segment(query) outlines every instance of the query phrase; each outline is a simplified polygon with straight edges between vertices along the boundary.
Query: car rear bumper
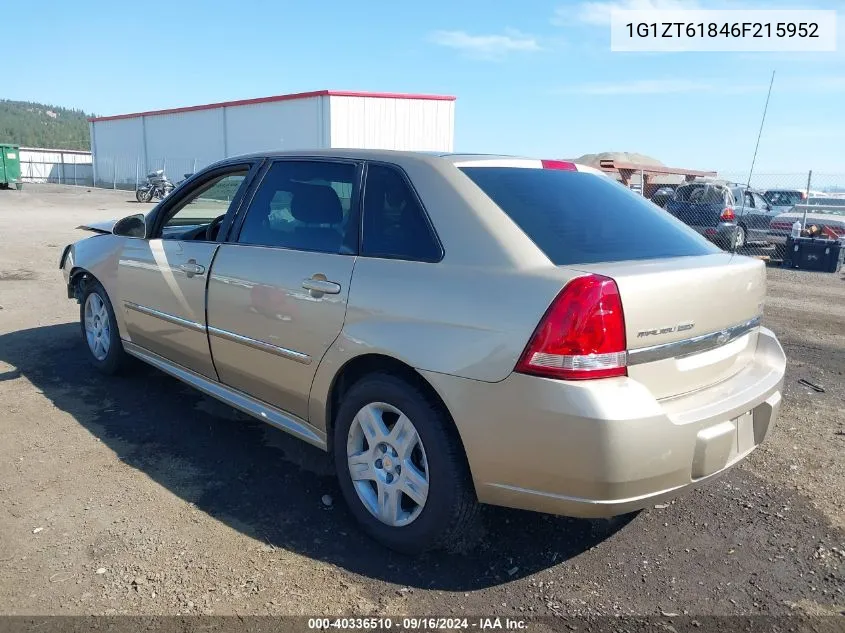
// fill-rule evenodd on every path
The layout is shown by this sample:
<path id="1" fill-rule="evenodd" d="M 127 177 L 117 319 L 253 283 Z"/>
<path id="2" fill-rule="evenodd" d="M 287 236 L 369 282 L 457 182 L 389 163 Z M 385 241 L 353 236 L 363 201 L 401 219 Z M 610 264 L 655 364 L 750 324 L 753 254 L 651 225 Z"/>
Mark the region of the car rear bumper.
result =
<path id="1" fill-rule="evenodd" d="M 465 447 L 479 500 L 491 504 L 577 517 L 609 517 L 640 509 L 720 474 L 743 459 L 762 442 L 774 426 L 780 408 L 786 357 L 774 334 L 761 327 L 754 361 L 728 380 L 691 394 L 661 401 L 655 400 L 644 386 L 629 378 L 568 382 L 515 374 L 498 383 L 487 383 L 423 371 L 450 409 Z"/>
<path id="2" fill-rule="evenodd" d="M 711 241 L 723 248 L 728 249 L 734 242 L 737 225 L 732 223 L 720 223 L 715 226 L 690 226 L 696 231 Z"/>

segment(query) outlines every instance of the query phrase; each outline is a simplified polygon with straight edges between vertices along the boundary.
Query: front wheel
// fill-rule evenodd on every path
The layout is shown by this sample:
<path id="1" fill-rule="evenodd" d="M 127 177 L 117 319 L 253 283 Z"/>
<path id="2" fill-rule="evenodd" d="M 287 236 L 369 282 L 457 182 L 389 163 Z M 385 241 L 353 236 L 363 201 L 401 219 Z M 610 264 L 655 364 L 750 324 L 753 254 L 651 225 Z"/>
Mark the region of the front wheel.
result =
<path id="1" fill-rule="evenodd" d="M 89 360 L 98 371 L 110 375 L 118 373 L 126 364 L 127 358 L 118 331 L 113 308 L 105 290 L 99 282 L 93 279 L 89 279 L 85 282 L 80 308 L 80 320 L 83 339 L 86 345 Z"/>
<path id="2" fill-rule="evenodd" d="M 141 203 L 145 203 L 150 201 L 152 197 L 152 191 L 149 189 L 136 189 L 136 200 Z"/>
<path id="3" fill-rule="evenodd" d="M 334 431 L 334 459 L 342 493 L 353 515 L 368 535 L 392 549 L 409 554 L 451 545 L 458 541 L 472 521 L 477 504 L 467 463 L 456 429 L 440 404 L 431 401 L 417 386 L 391 375 L 373 374 L 357 382 L 344 397 L 337 415 Z"/>

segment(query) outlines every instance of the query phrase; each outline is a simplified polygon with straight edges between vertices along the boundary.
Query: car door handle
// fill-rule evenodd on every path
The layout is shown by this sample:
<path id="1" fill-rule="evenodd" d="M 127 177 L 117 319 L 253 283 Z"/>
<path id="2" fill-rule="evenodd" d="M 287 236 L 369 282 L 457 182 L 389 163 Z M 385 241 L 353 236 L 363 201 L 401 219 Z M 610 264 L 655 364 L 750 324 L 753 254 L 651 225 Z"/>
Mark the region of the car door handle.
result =
<path id="1" fill-rule="evenodd" d="M 179 269 L 186 274 L 186 276 L 190 278 L 196 275 L 203 275 L 205 272 L 205 267 L 201 265 L 197 264 L 195 260 L 189 260 L 188 262 L 179 265 Z"/>
<path id="2" fill-rule="evenodd" d="M 339 294 L 342 287 L 338 283 L 318 278 L 309 278 L 302 281 L 302 288 L 310 291 L 312 296 L 317 297 L 321 296 L 324 294 Z"/>

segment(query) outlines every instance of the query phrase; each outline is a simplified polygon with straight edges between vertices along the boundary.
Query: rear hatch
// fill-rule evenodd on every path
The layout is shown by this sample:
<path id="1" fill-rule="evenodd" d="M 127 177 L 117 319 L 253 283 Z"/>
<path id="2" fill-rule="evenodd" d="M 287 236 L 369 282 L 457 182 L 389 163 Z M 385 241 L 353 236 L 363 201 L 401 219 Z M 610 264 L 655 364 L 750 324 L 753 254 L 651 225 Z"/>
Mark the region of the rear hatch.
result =
<path id="1" fill-rule="evenodd" d="M 678 188 L 674 197 L 666 204 L 666 210 L 689 226 L 702 227 L 714 227 L 721 221 L 721 214 L 728 205 L 726 190 L 723 186 L 709 183 L 691 183 Z"/>
<path id="2" fill-rule="evenodd" d="M 561 170 L 507 168 L 458 165 L 535 243 L 568 279 L 582 272 L 614 280 L 624 315 L 624 340 L 621 348 L 594 353 L 612 360 L 615 352 L 627 350 L 628 375 L 648 388 L 656 398 L 667 398 L 699 390 L 735 375 L 752 361 L 756 346 L 757 328 L 765 294 L 765 267 L 761 261 L 725 253 L 655 205 L 617 183 L 593 175 Z M 537 362 L 554 362 L 553 353 L 536 353 Z M 578 305 L 578 296 L 569 296 L 570 305 Z"/>
<path id="3" fill-rule="evenodd" d="M 578 269 L 612 278 L 616 281 L 623 305 L 628 354 L 628 376 L 647 386 L 655 398 L 665 398 L 691 392 L 720 382 L 736 374 L 752 361 L 756 347 L 756 335 L 766 291 L 765 265 L 759 260 L 722 254 L 708 256 L 655 260 L 647 262 L 624 262 L 586 266 Z"/>

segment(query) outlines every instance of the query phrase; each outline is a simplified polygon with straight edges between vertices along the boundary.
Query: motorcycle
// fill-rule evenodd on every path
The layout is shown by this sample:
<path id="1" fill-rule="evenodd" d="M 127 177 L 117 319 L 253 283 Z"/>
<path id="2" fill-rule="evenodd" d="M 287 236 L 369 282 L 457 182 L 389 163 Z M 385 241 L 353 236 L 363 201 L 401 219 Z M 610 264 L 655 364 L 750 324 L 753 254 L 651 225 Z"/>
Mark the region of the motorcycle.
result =
<path id="1" fill-rule="evenodd" d="M 157 170 L 147 174 L 145 184 L 139 187 L 136 191 L 136 198 L 138 202 L 149 202 L 154 199 L 162 200 L 166 197 L 174 190 L 175 186 L 169 179 L 163 170 Z"/>

